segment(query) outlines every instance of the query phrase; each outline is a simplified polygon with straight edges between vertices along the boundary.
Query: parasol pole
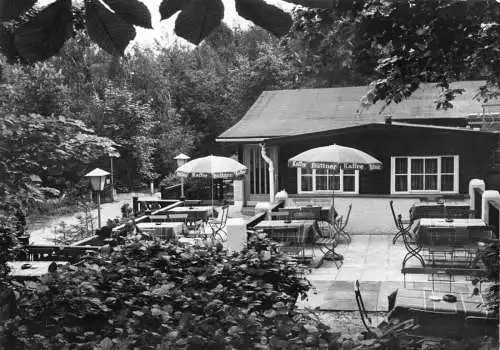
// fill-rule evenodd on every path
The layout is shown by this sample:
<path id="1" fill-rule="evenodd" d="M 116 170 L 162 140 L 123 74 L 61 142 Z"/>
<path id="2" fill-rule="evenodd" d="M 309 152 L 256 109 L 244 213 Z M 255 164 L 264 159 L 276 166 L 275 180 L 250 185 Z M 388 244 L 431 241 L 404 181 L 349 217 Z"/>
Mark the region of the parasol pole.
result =
<path id="1" fill-rule="evenodd" d="M 214 179 L 212 174 L 211 181 L 211 195 L 212 211 L 212 215 L 215 215 L 213 214 L 214 212 Z"/>
<path id="2" fill-rule="evenodd" d="M 333 213 L 332 214 L 333 218 L 333 222 L 335 222 L 336 215 L 335 202 L 335 194 L 336 176 L 336 172 L 339 171 L 340 166 L 338 165 L 340 164 L 335 164 L 335 168 L 333 170 L 333 177 L 332 196 L 332 209 Z M 340 174 L 339 175 L 340 177 Z"/>

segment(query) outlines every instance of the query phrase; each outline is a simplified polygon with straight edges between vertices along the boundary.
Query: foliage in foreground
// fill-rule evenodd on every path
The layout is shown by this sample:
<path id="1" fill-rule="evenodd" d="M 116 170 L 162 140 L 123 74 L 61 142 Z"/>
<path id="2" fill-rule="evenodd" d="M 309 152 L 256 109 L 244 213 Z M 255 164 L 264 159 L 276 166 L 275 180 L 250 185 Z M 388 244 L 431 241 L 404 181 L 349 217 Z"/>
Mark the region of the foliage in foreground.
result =
<path id="1" fill-rule="evenodd" d="M 297 275 L 298 266 L 283 255 L 273 253 L 273 244 L 263 237 L 252 237 L 247 250 L 232 254 L 223 251 L 217 247 L 204 248 L 184 247 L 171 243 L 144 241 L 130 241 L 115 248 L 108 260 L 94 259 L 81 266 L 68 266 L 41 278 L 40 282 L 10 282 L 18 301 L 18 312 L 16 317 L 7 321 L 0 329 L 0 347 L 11 349 L 168 349 L 176 348 L 197 349 L 202 347 L 210 349 L 334 349 L 345 348 L 370 349 L 375 346 L 381 349 L 419 349 L 421 345 L 394 332 L 379 339 L 362 340 L 355 337 L 342 336 L 326 325 L 310 310 L 301 311 L 295 310 L 295 302 L 309 290 L 311 284 Z"/>
<path id="2" fill-rule="evenodd" d="M 297 267 L 283 256 L 263 253 L 251 248 L 240 254 L 231 255 L 214 248 L 184 248 L 174 244 L 141 241 L 126 244 L 115 249 L 109 261 L 97 260 L 79 267 L 71 266 L 42 278 L 41 282 L 11 283 L 19 296 L 18 316 L 7 323 L 2 332 L 4 341 L 9 341 L 8 347 L 14 349 L 34 348 L 51 349 L 65 348 L 70 344 L 78 344 L 86 348 L 97 346 L 108 348 L 112 343 L 143 348 L 153 348 L 161 344 L 166 347 L 202 344 L 214 348 L 234 347 L 239 348 L 270 342 L 293 340 L 298 346 L 307 340 L 308 317 L 292 312 L 296 299 L 304 294 L 309 288 L 307 281 L 295 276 Z M 333 335 L 325 325 L 311 323 L 315 336 L 307 341 L 331 342 Z M 296 326 L 290 327 L 291 320 L 297 320 Z"/>

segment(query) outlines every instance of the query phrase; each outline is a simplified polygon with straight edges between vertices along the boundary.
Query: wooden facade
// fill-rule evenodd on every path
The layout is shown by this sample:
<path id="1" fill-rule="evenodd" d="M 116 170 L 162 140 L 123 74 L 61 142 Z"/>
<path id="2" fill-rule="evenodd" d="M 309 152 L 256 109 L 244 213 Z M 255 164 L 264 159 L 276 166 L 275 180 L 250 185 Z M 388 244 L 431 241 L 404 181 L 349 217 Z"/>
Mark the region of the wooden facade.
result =
<path id="1" fill-rule="evenodd" d="M 484 81 L 462 81 L 455 83 L 466 91 L 453 101 L 454 109 L 436 110 L 435 102 L 442 92 L 436 84 L 424 84 L 413 94 L 399 103 L 383 107 L 383 101 L 369 108 L 360 108 L 360 100 L 367 90 L 367 86 L 315 89 L 279 90 L 263 92 L 253 105 L 238 122 L 219 136 L 216 141 L 234 145 L 238 152 L 240 161 L 249 167 L 250 174 L 241 185 L 245 193 L 239 196 L 249 202 L 266 201 L 270 199 L 269 188 L 270 181 L 274 181 L 276 192 L 283 189 L 294 196 L 321 197 L 331 194 L 331 184 L 340 184 L 336 193 L 341 196 L 398 196 L 467 195 L 469 180 L 475 178 L 483 179 L 489 188 L 500 189 L 500 132 L 497 121 L 498 109 L 490 110 L 473 98 Z M 331 172 L 289 169 L 287 160 L 305 150 L 334 143 L 362 150 L 383 162 L 382 170 L 356 174 L 344 172 L 334 177 Z M 265 145 L 267 156 L 273 160 L 275 174 L 266 173 L 267 163 L 257 157 L 261 151 L 261 145 Z"/>
<path id="2" fill-rule="evenodd" d="M 458 184 L 457 191 L 448 194 L 468 194 L 468 185 L 470 180 L 474 178 L 486 179 L 493 162 L 493 153 L 497 141 L 495 134 L 467 129 L 446 128 L 411 125 L 395 125 L 379 123 L 297 136 L 270 139 L 266 141 L 267 147 L 275 164 L 275 178 L 277 191 L 284 189 L 290 194 L 300 196 L 297 186 L 297 169 L 288 167 L 287 161 L 292 157 L 306 150 L 335 143 L 362 150 L 378 159 L 384 164 L 381 171 L 359 172 L 358 192 L 350 195 L 391 195 L 391 157 L 422 157 L 444 155 L 458 156 Z M 250 150 L 259 150 L 259 144 L 245 143 L 240 145 L 240 161 L 250 167 L 254 166 L 249 160 Z M 250 176 L 245 181 L 245 198 L 249 201 L 259 201 L 266 200 L 268 196 L 266 191 L 255 193 L 251 191 Z M 428 194 L 440 194 L 438 191 L 429 193 L 418 192 L 404 194 L 408 196 L 422 196 Z M 309 197 L 315 193 L 308 193 Z M 267 167 L 262 161 L 263 166 Z"/>

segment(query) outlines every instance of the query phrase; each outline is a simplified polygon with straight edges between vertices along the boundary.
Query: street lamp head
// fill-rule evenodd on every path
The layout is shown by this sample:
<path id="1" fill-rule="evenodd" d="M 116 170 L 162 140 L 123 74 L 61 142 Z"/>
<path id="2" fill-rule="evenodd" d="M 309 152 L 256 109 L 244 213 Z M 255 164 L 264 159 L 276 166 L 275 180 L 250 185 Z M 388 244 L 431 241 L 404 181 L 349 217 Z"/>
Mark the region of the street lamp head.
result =
<path id="1" fill-rule="evenodd" d="M 173 158 L 177 161 L 178 168 L 179 167 L 183 165 L 187 163 L 186 162 L 190 159 L 191 159 L 190 157 L 182 153 Z"/>
<path id="2" fill-rule="evenodd" d="M 90 172 L 85 175 L 84 176 L 89 178 L 93 190 L 96 191 L 102 191 L 104 188 L 105 180 L 106 176 L 110 174 L 110 173 L 99 168 L 96 168 Z"/>

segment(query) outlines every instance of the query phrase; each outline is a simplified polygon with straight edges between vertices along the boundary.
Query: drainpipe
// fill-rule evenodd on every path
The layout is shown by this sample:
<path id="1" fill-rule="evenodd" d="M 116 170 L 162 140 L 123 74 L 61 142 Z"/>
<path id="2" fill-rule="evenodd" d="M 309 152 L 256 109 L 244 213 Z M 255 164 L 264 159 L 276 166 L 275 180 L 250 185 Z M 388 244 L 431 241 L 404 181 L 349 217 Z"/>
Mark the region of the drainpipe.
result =
<path id="1" fill-rule="evenodd" d="M 274 180 L 274 166 L 273 162 L 270 157 L 266 154 L 266 148 L 265 144 L 261 143 L 260 142 L 261 152 L 261 157 L 265 160 L 268 165 L 269 178 L 269 182 L 270 188 L 269 187 L 270 195 L 270 203 L 274 203 L 275 197 L 275 190 L 274 185 L 275 187 Z"/>

